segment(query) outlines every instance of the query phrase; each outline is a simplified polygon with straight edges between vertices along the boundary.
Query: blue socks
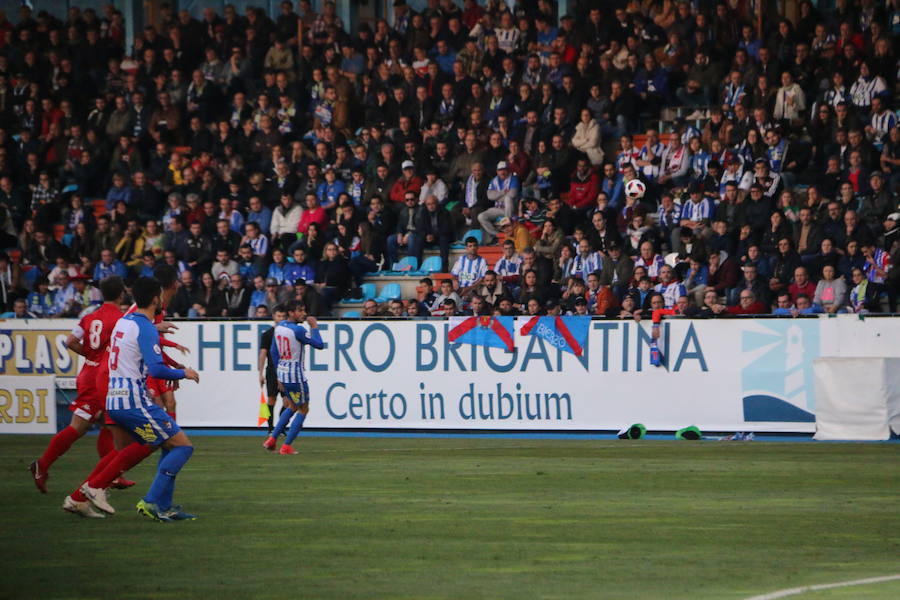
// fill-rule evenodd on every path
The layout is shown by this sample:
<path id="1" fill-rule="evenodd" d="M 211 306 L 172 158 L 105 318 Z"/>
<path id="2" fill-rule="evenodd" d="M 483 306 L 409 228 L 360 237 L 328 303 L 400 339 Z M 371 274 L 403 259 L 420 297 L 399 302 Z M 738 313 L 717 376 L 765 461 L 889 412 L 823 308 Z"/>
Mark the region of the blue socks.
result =
<path id="1" fill-rule="evenodd" d="M 153 503 L 161 510 L 167 510 L 171 508 L 174 489 L 175 479 L 178 473 L 191 456 L 193 452 L 193 446 L 179 446 L 171 449 L 159 460 L 158 472 L 144 500 L 149 503 Z"/>
<path id="2" fill-rule="evenodd" d="M 162 462 L 169 453 L 169 450 L 165 448 L 161 448 L 159 455 L 158 462 L 158 469 Z"/>
<path id="3" fill-rule="evenodd" d="M 289 445 L 293 443 L 293 442 L 299 434 L 305 420 L 306 415 L 298 412 L 294 418 L 286 437 L 285 443 Z"/>
<path id="4" fill-rule="evenodd" d="M 277 440 L 280 435 L 285 431 L 291 418 L 294 414 L 293 410 L 286 409 L 281 412 L 278 422 L 276 426 L 270 435 Z"/>

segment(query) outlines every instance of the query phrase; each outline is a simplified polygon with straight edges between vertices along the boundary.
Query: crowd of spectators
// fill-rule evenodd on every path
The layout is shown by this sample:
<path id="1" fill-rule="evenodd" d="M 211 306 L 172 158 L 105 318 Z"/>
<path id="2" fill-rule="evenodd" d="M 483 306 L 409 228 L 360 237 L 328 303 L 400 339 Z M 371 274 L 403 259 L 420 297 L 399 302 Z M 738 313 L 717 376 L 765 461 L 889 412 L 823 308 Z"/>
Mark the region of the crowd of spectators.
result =
<path id="1" fill-rule="evenodd" d="M 71 7 L 64 20 L 22 5 L 15 23 L 0 14 L 0 249 L 0 307 L 18 316 L 75 316 L 99 300 L 96 283 L 112 273 L 131 281 L 163 261 L 177 268 L 182 285 L 169 312 L 183 316 L 266 316 L 277 303 L 302 298 L 313 314 L 329 314 L 336 302 L 357 297 L 368 274 L 391 268 L 401 257 L 437 252 L 446 278 L 422 280 L 420 298 L 361 304 L 363 315 L 572 314 L 635 316 L 663 306 L 687 315 L 897 311 L 900 251 L 900 131 L 895 110 L 900 1 L 838 0 L 834 9 L 821 13 L 806 0 L 791 21 L 774 12 L 786 3 L 764 2 L 760 29 L 747 0 L 569 2 L 573 14 L 560 16 L 551 0 L 429 1 L 422 13 L 394 0 L 392 18 L 347 29 L 329 0 L 318 14 L 302 0 L 282 3 L 273 19 L 260 8 L 204 8 L 202 20 L 163 4 L 158 24 L 147 26 L 127 48 L 123 16 L 111 5 L 99 12 Z M 502 244 L 502 256 L 489 266 L 470 231 L 478 231 L 483 245 Z M 626 195 L 626 184 L 636 177 L 646 184 L 643 198 Z M 451 245 L 464 237 L 465 255 L 451 261 Z"/>

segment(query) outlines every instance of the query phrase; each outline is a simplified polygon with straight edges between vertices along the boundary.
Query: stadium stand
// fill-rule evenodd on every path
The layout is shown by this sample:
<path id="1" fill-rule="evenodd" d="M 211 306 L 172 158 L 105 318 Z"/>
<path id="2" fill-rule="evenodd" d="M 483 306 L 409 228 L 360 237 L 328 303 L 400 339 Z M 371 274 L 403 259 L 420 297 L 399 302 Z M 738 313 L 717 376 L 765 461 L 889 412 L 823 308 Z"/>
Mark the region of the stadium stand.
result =
<path id="1" fill-rule="evenodd" d="M 261 8 L 205 8 L 201 19 L 162 3 L 157 19 L 127 44 L 120 12 L 73 7 L 60 16 L 22 6 L 13 20 L 0 15 L 0 244 L 0 306 L 19 316 L 75 316 L 97 301 L 96 278 L 118 272 L 134 279 L 162 260 L 186 273 L 175 316 L 242 317 L 241 294 L 227 288 L 229 274 L 240 273 L 252 298 L 246 316 L 290 298 L 304 298 L 320 314 L 338 314 L 374 297 L 374 281 L 383 286 L 378 302 L 397 297 L 419 304 L 418 316 L 433 306 L 417 288 L 422 274 L 446 280 L 473 236 L 498 288 L 472 285 L 462 290 L 463 312 L 474 293 L 488 299 L 484 311 L 541 314 L 549 303 L 571 313 L 576 296 L 586 297 L 590 314 L 617 318 L 646 314 L 656 294 L 683 316 L 896 312 L 898 298 L 900 139 L 895 102 L 900 11 L 895 2 L 849 1 L 820 12 L 811 2 L 569 2 L 566 15 L 552 2 L 427 3 L 420 13 L 398 0 L 389 18 L 346 27 L 330 1 L 301 15 L 286 1 L 271 15 Z M 96 280 L 58 285 L 62 270 Z M 644 196 L 626 194 L 632 179 L 643 181 Z"/>

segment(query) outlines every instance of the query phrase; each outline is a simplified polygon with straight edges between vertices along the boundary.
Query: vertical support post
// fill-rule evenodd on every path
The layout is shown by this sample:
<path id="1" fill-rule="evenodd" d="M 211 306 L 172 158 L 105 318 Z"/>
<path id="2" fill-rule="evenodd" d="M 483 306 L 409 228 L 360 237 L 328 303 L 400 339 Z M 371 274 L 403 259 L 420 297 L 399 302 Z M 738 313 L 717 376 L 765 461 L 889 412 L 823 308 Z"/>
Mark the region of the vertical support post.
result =
<path id="1" fill-rule="evenodd" d="M 356 22 L 355 16 L 356 11 L 351 4 L 351 0 L 335 0 L 337 16 L 341 19 L 347 32 L 352 35 Z"/>
<path id="2" fill-rule="evenodd" d="M 568 0 L 558 0 L 557 7 L 558 5 L 557 23 L 559 23 L 562 17 L 568 14 L 568 4 L 569 4 Z"/>
<path id="3" fill-rule="evenodd" d="M 144 25 L 144 13 L 143 2 L 140 0 L 123 0 L 121 3 L 126 28 L 125 49 L 126 55 L 133 47 L 135 38 L 141 35 Z"/>

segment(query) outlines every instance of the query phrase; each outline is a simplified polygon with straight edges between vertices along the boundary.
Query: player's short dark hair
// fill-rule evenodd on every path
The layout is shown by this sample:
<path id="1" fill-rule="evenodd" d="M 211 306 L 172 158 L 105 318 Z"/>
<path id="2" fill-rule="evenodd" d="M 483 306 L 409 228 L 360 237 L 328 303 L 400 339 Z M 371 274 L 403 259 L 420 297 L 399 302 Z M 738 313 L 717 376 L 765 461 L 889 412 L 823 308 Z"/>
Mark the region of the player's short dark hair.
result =
<path id="1" fill-rule="evenodd" d="M 295 301 L 290 301 L 285 305 L 285 309 L 289 312 L 294 312 L 300 310 L 307 310 L 306 303 L 298 300 L 293 300 Z"/>
<path id="2" fill-rule="evenodd" d="M 104 301 L 108 302 L 112 302 L 121 297 L 124 292 L 125 288 L 123 280 L 118 276 L 109 276 L 100 281 L 99 287 Z"/>
<path id="3" fill-rule="evenodd" d="M 178 274 L 176 270 L 173 266 L 166 264 L 162 264 L 154 267 L 153 272 L 154 277 L 159 283 L 162 289 L 167 289 L 177 284 L 178 278 Z"/>
<path id="4" fill-rule="evenodd" d="M 139 277 L 134 283 L 132 287 L 132 295 L 138 308 L 148 308 L 152 303 L 154 298 L 158 297 L 161 292 L 161 287 L 158 279 L 147 277 Z"/>
<path id="5" fill-rule="evenodd" d="M 285 305 L 281 304 L 279 304 L 274 306 L 272 310 L 272 314 L 276 313 L 277 312 L 287 312 Z"/>
<path id="6" fill-rule="evenodd" d="M 478 239 L 473 236 L 468 236 L 464 241 L 467 246 L 469 243 L 473 243 L 478 244 Z"/>

